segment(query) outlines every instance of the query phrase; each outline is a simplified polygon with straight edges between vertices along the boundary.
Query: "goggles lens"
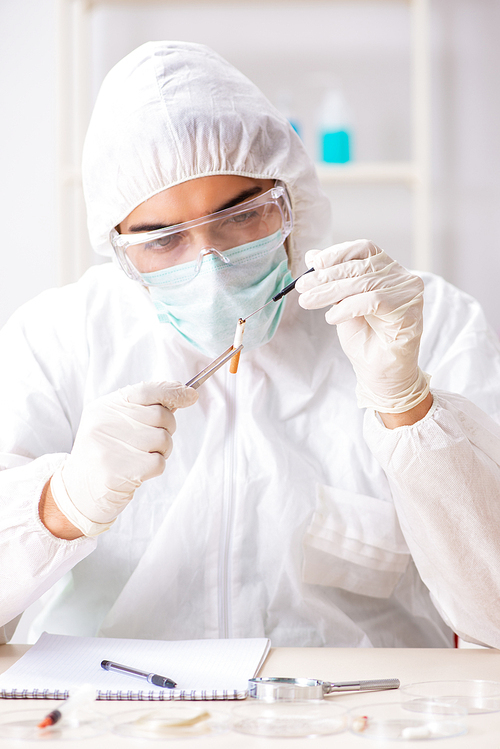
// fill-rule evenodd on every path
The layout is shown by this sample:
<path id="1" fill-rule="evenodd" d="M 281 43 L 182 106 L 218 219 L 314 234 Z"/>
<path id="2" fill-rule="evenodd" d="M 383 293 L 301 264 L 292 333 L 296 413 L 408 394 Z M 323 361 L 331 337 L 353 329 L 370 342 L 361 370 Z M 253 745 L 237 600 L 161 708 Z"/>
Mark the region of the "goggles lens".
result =
<path id="1" fill-rule="evenodd" d="M 276 235 L 276 242 L 266 244 L 270 252 L 285 241 L 292 228 L 292 218 L 289 200 L 284 184 L 278 183 L 272 189 L 257 197 L 233 207 L 186 223 L 145 233 L 121 234 L 112 229 L 110 239 L 121 266 L 128 276 L 147 284 L 143 275 L 185 264 L 192 268 L 192 279 L 198 274 L 204 257 L 211 255 L 217 256 L 223 262 L 228 262 L 222 253 L 228 250 Z"/>

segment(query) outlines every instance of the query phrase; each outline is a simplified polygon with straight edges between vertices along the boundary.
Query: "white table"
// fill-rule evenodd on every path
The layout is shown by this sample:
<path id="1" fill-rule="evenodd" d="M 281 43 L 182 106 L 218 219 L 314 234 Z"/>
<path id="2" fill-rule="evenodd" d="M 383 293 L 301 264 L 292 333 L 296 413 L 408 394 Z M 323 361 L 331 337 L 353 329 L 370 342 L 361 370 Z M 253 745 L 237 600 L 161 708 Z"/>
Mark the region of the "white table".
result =
<path id="1" fill-rule="evenodd" d="M 500 651 L 483 649 L 384 649 L 279 648 L 272 649 L 260 676 L 308 677 L 321 679 L 350 681 L 383 678 L 399 678 L 402 684 L 421 681 L 477 679 L 500 681 Z M 176 740 L 142 740 L 126 739 L 107 733 L 97 738 L 80 741 L 44 741 L 43 745 L 49 749 L 118 749 L 156 749 L 166 745 L 180 749 L 190 749 L 195 746 L 201 749 L 285 749 L 320 749 L 324 747 L 344 749 L 396 749 L 407 746 L 408 742 L 374 741 L 358 737 L 348 732 L 317 739 L 291 739 L 261 738 L 230 732 L 207 738 Z M 469 729 L 467 734 L 454 738 L 438 740 L 426 745 L 431 749 L 500 749 L 500 712 L 468 716 Z M 397 689 L 383 692 L 339 694 L 328 698 L 349 708 L 368 703 L 395 701 L 399 697 Z M 23 645 L 2 645 L 0 649 L 0 673 L 11 665 L 30 647 Z M 0 700 L 0 711 L 20 710 L 47 704 L 50 711 L 56 703 L 27 700 Z M 127 710 L 132 703 L 118 702 L 99 702 L 99 708 L 108 715 Z M 35 746 L 35 742 L 6 741 L 1 740 L 1 749 L 21 749 Z M 217 702 L 217 710 L 231 710 L 236 702 Z M 422 742 L 412 742 L 410 746 L 422 746 Z M 138 703 L 133 703 L 134 708 L 139 707 Z"/>

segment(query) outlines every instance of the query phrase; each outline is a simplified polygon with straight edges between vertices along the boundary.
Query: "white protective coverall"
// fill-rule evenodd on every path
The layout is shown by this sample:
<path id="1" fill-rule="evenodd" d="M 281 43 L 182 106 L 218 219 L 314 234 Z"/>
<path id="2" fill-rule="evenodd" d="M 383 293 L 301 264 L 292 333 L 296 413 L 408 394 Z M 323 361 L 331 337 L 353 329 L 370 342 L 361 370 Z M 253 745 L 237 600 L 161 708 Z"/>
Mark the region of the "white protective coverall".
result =
<path id="1" fill-rule="evenodd" d="M 423 419 L 412 426 L 387 430 L 374 412 L 356 407 L 354 372 L 322 310 L 302 310 L 295 293 L 289 295 L 277 333 L 268 344 L 243 354 L 237 377 L 224 368 L 202 385 L 196 405 L 178 411 L 173 452 L 162 475 L 143 484 L 110 530 L 97 537 L 67 541 L 54 537 L 41 523 L 37 510 L 42 487 L 71 451 L 85 403 L 139 381 L 186 381 L 209 361 L 167 324 L 160 324 L 147 290 L 127 277 L 113 262 L 91 268 L 76 284 L 44 293 L 18 310 L 1 332 L 0 409 L 0 513 L 1 583 L 0 626 L 8 639 L 21 612 L 43 594 L 44 608 L 34 625 L 33 637 L 45 630 L 69 634 L 172 639 L 269 636 L 274 646 L 452 646 L 452 628 L 465 638 L 500 648 L 500 429 L 495 420 L 500 412 L 500 348 L 477 303 L 442 280 L 427 273 L 420 367 L 432 376 L 433 407 Z M 98 252 L 110 254 L 109 231 L 150 195 L 201 175 L 232 174 L 284 181 L 290 194 L 295 220 L 289 250 L 293 275 L 303 271 L 302 252 L 327 244 L 328 210 L 312 165 L 290 127 L 246 78 L 205 47 L 183 43 L 151 43 L 138 48 L 111 71 L 102 87 L 89 130 L 84 157 L 84 173 L 91 239 Z"/>

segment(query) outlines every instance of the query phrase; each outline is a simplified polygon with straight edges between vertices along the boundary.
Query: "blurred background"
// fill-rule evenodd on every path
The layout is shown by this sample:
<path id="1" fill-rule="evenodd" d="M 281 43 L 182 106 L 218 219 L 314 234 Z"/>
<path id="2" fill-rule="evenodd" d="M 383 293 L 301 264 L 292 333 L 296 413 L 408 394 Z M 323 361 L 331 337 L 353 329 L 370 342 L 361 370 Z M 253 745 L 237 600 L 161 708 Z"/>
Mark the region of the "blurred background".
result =
<path id="1" fill-rule="evenodd" d="M 292 121 L 314 160 L 333 209 L 332 243 L 367 236 L 408 267 L 434 271 L 480 300 L 494 329 L 500 332 L 500 294 L 496 291 L 500 268 L 498 231 L 500 198 L 499 145 L 500 91 L 497 78 L 500 67 L 500 3 L 496 0 L 225 0 L 220 2 L 181 0 L 0 0 L 1 200 L 0 326 L 21 303 L 47 288 L 76 280 L 90 264 L 100 261 L 88 246 L 79 175 L 81 146 L 92 105 L 102 79 L 115 62 L 144 41 L 163 39 L 186 40 L 208 44 L 249 76 Z"/>

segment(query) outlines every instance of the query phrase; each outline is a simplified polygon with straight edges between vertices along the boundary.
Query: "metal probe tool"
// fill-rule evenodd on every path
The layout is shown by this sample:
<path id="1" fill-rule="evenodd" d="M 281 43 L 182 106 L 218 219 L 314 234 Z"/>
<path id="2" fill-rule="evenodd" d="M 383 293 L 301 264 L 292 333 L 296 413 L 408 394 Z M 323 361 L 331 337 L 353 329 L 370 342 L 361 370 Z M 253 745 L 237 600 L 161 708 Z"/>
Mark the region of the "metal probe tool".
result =
<path id="1" fill-rule="evenodd" d="M 268 305 L 272 302 L 277 302 L 284 296 L 294 289 L 296 283 L 302 276 L 308 274 L 306 273 L 314 272 L 315 268 L 312 267 L 298 277 L 290 283 L 274 296 L 265 304 L 242 320 L 244 322 Z"/>
<path id="2" fill-rule="evenodd" d="M 203 370 L 185 384 L 190 387 L 197 388 L 211 376 L 216 371 L 228 361 L 231 359 L 235 362 L 231 370 L 234 374 L 237 370 L 237 362 L 236 357 L 243 348 L 240 342 L 239 346 L 232 346 Z M 303 275 L 314 271 L 314 268 L 310 268 L 303 274 L 291 282 L 273 297 L 264 305 L 249 315 L 245 318 L 240 318 L 239 323 L 241 330 L 240 341 L 245 322 L 248 318 L 254 315 L 262 309 L 272 302 L 277 302 L 294 288 L 297 281 Z"/>

